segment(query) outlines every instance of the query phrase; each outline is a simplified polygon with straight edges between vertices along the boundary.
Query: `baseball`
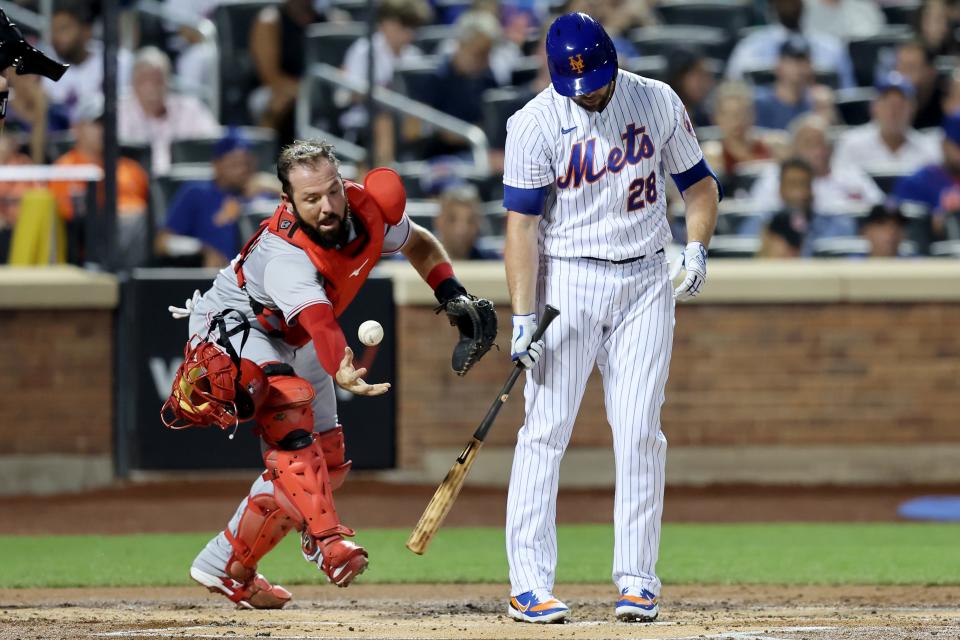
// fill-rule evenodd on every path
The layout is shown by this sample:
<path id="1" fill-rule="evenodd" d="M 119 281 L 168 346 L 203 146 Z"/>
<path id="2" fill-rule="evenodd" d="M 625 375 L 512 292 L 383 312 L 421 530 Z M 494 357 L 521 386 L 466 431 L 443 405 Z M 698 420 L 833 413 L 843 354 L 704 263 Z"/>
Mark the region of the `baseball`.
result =
<path id="1" fill-rule="evenodd" d="M 380 323 L 374 320 L 369 320 L 362 323 L 359 327 L 358 332 L 358 336 L 360 340 L 364 345 L 371 346 L 377 345 L 382 341 L 384 333 L 383 328 Z"/>

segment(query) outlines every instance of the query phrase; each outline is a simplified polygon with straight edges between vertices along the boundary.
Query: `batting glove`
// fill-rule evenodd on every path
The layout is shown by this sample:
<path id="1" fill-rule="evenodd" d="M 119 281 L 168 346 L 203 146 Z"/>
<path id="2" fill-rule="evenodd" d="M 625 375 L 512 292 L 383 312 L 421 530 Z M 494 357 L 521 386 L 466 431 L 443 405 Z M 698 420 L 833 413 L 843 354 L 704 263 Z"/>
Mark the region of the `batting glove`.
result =
<path id="1" fill-rule="evenodd" d="M 513 328 L 511 348 L 511 357 L 513 361 L 518 361 L 526 369 L 532 368 L 541 357 L 545 346 L 542 340 L 531 344 L 531 340 L 537 324 L 536 314 L 526 314 L 524 315 L 513 315 Z"/>
<path id="2" fill-rule="evenodd" d="M 687 244 L 683 256 L 683 266 L 686 270 L 686 276 L 683 282 L 674 290 L 674 298 L 678 301 L 683 301 L 695 297 L 700 293 L 706 278 L 707 251 L 702 243 L 694 241 Z"/>
<path id="3" fill-rule="evenodd" d="M 168 310 L 174 319 L 181 319 L 188 318 L 191 314 L 193 310 L 197 305 L 202 296 L 199 290 L 195 290 L 192 297 L 185 301 L 184 307 L 168 306 Z"/>

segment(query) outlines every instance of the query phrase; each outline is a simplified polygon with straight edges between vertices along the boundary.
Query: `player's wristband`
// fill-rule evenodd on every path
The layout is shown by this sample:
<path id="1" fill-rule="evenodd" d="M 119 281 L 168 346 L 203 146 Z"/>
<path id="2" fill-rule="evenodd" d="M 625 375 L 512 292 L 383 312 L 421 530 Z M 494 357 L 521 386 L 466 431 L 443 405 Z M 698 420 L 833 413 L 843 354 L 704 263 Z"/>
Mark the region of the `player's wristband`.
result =
<path id="1" fill-rule="evenodd" d="M 9 90 L 2 90 L 0 93 L 0 120 L 4 119 L 6 115 L 7 105 L 9 97 Z"/>
<path id="2" fill-rule="evenodd" d="M 465 287 L 458 281 L 453 272 L 452 265 L 448 262 L 444 262 L 435 266 L 429 273 L 426 280 L 428 284 L 434 291 L 435 296 L 440 304 L 442 304 L 456 297 L 467 293 Z"/>

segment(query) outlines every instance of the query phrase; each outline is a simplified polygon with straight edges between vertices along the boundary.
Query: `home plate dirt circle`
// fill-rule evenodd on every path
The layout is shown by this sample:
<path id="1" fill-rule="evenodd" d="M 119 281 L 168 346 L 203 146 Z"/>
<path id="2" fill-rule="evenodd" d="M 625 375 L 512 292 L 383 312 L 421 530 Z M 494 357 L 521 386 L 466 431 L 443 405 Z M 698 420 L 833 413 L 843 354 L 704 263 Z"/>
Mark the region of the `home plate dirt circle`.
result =
<path id="1" fill-rule="evenodd" d="M 613 618 L 613 589 L 605 585 L 560 585 L 555 592 L 570 605 L 574 615 L 568 624 L 544 626 L 517 623 L 506 617 L 505 585 L 369 585 L 357 584 L 344 591 L 328 586 L 292 586 L 296 600 L 283 611 L 237 611 L 227 602 L 195 588 L 24 589 L 0 591 L 0 638 L 45 639 L 104 638 L 181 638 L 307 640 L 351 638 L 443 638 L 495 640 L 536 638 L 587 639 L 617 638 L 691 640 L 709 639 L 752 640 L 940 640 L 960 637 L 960 587 L 807 587 L 757 586 L 681 586 L 665 588 L 661 618 L 656 623 L 643 625 L 620 623 Z"/>

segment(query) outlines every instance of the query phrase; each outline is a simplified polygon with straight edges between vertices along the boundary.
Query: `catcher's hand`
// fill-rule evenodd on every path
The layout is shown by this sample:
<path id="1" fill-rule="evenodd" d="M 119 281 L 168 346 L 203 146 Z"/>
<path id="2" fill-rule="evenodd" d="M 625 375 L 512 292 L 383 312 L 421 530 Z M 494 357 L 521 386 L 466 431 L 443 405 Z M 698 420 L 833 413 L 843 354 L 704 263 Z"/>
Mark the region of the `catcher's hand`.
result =
<path id="1" fill-rule="evenodd" d="M 356 395 L 367 396 L 375 396 L 384 394 L 391 388 L 390 383 L 380 383 L 370 384 L 365 382 L 361 377 L 367 373 L 367 369 L 362 367 L 358 369 L 354 368 L 352 350 L 347 346 L 344 351 L 344 356 L 340 363 L 339 369 L 336 373 L 335 380 L 338 386 Z"/>
<path id="2" fill-rule="evenodd" d="M 168 306 L 168 310 L 174 319 L 180 319 L 189 318 L 193 309 L 196 307 L 201 297 L 201 292 L 195 289 L 192 298 L 186 300 L 183 308 L 172 305 Z"/>
<path id="3" fill-rule="evenodd" d="M 497 318 L 492 301 L 464 294 L 450 299 L 437 307 L 437 313 L 445 312 L 449 318 L 450 324 L 458 328 L 460 338 L 454 349 L 452 357 L 452 369 L 462 377 L 494 344 L 497 333 Z"/>

